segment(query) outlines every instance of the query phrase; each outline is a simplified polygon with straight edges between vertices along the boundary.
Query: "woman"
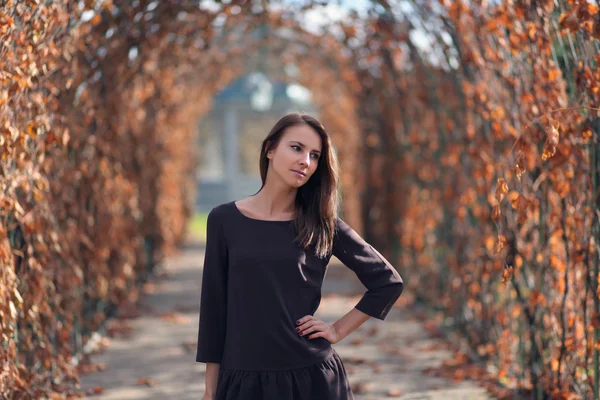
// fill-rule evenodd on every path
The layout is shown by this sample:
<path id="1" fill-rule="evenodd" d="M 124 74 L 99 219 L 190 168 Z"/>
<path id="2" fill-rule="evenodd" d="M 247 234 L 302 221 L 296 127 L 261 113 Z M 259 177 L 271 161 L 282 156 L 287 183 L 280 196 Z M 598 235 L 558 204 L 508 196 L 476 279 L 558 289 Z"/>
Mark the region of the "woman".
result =
<path id="1" fill-rule="evenodd" d="M 388 261 L 337 216 L 338 174 L 337 160 L 328 135 L 322 125 L 309 115 L 289 114 L 279 120 L 263 142 L 260 155 L 261 189 L 254 195 L 245 199 L 222 204 L 212 209 L 207 219 L 207 236 L 202 285 L 198 342 L 196 361 L 207 363 L 205 400 L 345 400 L 354 398 L 341 360 L 331 345 L 340 341 L 371 317 L 383 320 L 402 292 L 404 282 Z M 320 303 L 321 287 L 328 263 L 332 255 L 354 271 L 368 290 L 352 310 L 330 326 L 313 316 Z"/>

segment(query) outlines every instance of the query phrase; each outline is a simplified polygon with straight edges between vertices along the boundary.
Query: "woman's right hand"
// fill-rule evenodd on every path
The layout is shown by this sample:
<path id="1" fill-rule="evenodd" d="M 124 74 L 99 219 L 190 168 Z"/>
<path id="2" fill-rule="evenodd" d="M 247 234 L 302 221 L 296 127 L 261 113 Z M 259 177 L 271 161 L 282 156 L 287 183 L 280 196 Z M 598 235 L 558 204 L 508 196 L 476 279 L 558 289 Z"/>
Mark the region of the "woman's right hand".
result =
<path id="1" fill-rule="evenodd" d="M 212 394 L 208 393 L 205 393 L 202 399 L 203 400 L 214 400 L 215 398 Z"/>

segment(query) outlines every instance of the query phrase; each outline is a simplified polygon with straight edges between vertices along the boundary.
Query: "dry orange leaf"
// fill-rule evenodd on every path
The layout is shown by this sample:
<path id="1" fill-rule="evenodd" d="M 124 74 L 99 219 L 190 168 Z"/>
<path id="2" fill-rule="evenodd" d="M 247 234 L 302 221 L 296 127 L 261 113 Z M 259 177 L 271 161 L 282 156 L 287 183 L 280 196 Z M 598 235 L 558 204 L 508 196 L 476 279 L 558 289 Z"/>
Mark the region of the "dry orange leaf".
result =
<path id="1" fill-rule="evenodd" d="M 156 385 L 156 383 L 155 379 L 149 377 L 145 377 L 143 378 L 139 378 L 136 380 L 136 384 L 141 385 L 152 387 Z"/>

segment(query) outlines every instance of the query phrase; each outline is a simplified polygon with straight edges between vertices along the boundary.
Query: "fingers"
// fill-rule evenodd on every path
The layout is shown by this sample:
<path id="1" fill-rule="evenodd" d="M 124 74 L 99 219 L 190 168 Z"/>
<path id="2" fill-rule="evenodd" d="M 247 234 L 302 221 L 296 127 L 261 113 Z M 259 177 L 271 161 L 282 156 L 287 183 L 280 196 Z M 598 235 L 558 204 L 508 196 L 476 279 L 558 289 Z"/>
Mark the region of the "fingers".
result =
<path id="1" fill-rule="evenodd" d="M 320 337 L 325 337 L 325 333 L 324 331 L 320 331 L 318 332 L 311 334 L 313 335 L 308 336 L 308 339 L 312 339 Z"/>
<path id="2" fill-rule="evenodd" d="M 318 330 L 322 330 L 324 327 L 323 328 L 322 324 L 316 323 L 312 325 L 303 330 L 300 331 L 300 335 L 303 336 L 304 336 L 310 333 L 314 332 Z"/>
<path id="3" fill-rule="evenodd" d="M 311 315 L 307 315 L 301 318 L 297 321 L 297 325 L 301 325 L 306 322 L 312 319 L 317 319 Z"/>
<path id="4" fill-rule="evenodd" d="M 298 327 L 296 328 L 296 332 L 298 332 L 301 336 L 314 330 L 314 326 L 317 325 L 319 321 L 315 320 L 311 320 L 304 323 Z"/>
<path id="5" fill-rule="evenodd" d="M 326 327 L 325 323 L 311 316 L 310 318 L 306 318 L 305 322 L 302 322 L 304 318 L 300 320 L 301 322 L 301 325 L 296 328 L 296 332 L 301 336 L 304 336 L 310 333 L 320 330 L 324 330 Z"/>
<path id="6" fill-rule="evenodd" d="M 301 318 L 297 321 L 297 325 L 296 332 L 300 332 L 315 323 L 315 322 L 319 320 L 317 319 L 311 315 L 307 315 L 307 316 Z"/>

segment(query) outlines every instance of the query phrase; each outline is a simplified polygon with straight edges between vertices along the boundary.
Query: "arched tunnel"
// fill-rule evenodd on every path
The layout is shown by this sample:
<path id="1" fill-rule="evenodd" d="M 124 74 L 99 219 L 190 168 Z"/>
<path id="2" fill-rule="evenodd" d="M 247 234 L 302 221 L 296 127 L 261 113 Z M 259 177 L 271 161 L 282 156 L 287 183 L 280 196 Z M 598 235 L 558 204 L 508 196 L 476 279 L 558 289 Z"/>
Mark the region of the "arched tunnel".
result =
<path id="1" fill-rule="evenodd" d="M 486 378 L 499 393 L 598 395 L 600 338 L 597 245 L 600 233 L 597 215 L 598 161 L 598 7 L 594 2 L 378 1 L 261 1 L 139 0 L 23 1 L 0 0 L 0 263 L 0 324 L 2 331 L 0 390 L 4 398 L 37 398 L 70 393 L 77 376 L 75 365 L 90 337 L 119 310 L 138 300 L 141 286 L 165 259 L 179 251 L 196 207 L 199 121 L 210 112 L 215 96 L 240 77 L 259 72 L 272 81 L 300 85 L 311 91 L 312 104 L 338 151 L 342 173 L 342 213 L 346 221 L 385 254 L 405 277 L 407 303 L 423 305 L 441 320 L 439 331 L 458 333 L 472 362 L 488 366 Z"/>

